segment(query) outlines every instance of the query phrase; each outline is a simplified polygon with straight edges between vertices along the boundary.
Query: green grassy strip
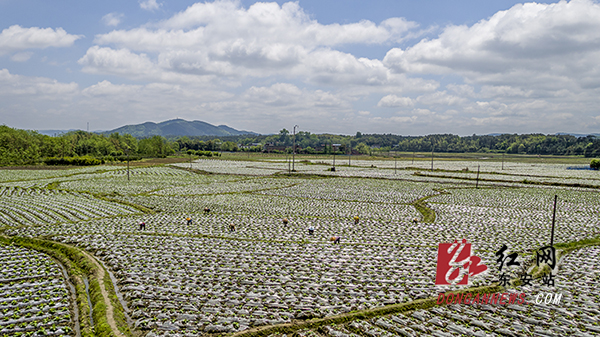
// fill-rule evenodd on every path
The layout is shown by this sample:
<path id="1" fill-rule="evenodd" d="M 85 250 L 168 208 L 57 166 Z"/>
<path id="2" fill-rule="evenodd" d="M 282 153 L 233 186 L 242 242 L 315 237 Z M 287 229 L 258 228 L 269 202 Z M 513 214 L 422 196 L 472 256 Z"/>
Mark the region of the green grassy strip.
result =
<path id="1" fill-rule="evenodd" d="M 435 222 L 435 218 L 436 218 L 435 212 L 428 207 L 426 203 L 420 200 L 418 200 L 411 204 L 423 215 L 423 222 L 427 223 L 431 223 Z"/>
<path id="2" fill-rule="evenodd" d="M 157 212 L 153 210 L 144 206 L 136 204 L 126 201 L 110 198 L 109 198 L 107 194 L 94 194 L 95 197 L 102 200 L 110 202 L 118 203 L 124 205 L 134 208 L 146 214 L 154 214 Z"/>
<path id="3" fill-rule="evenodd" d="M 127 322 L 125 315 L 124 310 L 115 292 L 114 287 L 109 274 L 105 267 L 101 267 L 104 268 L 105 273 L 103 281 L 104 283 L 104 287 L 108 293 L 108 296 L 112 304 L 113 308 L 113 317 L 121 333 L 127 336 L 132 336 L 136 335 L 130 328 Z"/>
<path id="4" fill-rule="evenodd" d="M 435 222 L 436 214 L 434 210 L 430 209 L 427 205 L 425 201 L 426 200 L 430 198 L 438 196 L 438 195 L 447 193 L 449 192 L 439 191 L 438 190 L 439 194 L 436 194 L 423 197 L 411 203 L 423 216 L 423 222 L 428 223 L 433 223 Z"/>
<path id="5" fill-rule="evenodd" d="M 288 173 L 287 170 L 285 172 L 283 171 L 270 175 L 270 176 L 277 177 L 286 177 L 295 178 L 312 179 L 333 178 L 338 178 L 338 176 L 323 174 L 314 173 L 298 172 L 299 171 Z M 317 164 L 312 164 L 315 165 Z"/>
<path id="6" fill-rule="evenodd" d="M 90 287 L 89 291 L 93 307 L 93 313 L 94 325 L 95 336 L 102 337 L 116 336 L 112 331 L 109 325 L 106 317 L 107 307 L 102 296 L 100 288 L 98 279 L 95 277 L 89 281 Z M 97 271 L 95 269 L 94 273 L 95 275 Z"/>
<path id="7" fill-rule="evenodd" d="M 368 319 L 374 317 L 383 316 L 391 314 L 402 313 L 422 309 L 428 309 L 437 305 L 437 296 L 425 299 L 417 300 L 405 303 L 389 305 L 387 306 L 348 313 L 340 315 L 318 319 L 313 319 L 302 322 L 281 324 L 272 326 L 260 327 L 236 333 L 231 337 L 265 337 L 274 334 L 292 334 L 296 331 L 303 329 L 314 329 L 323 326 L 335 324 L 341 324 L 356 320 Z M 495 293 L 505 289 L 495 284 L 490 286 L 479 287 L 461 290 L 462 291 L 447 292 L 446 294 L 470 293 L 474 294 Z"/>
<path id="8" fill-rule="evenodd" d="M 84 337 L 116 337 L 107 322 L 106 313 L 107 308 L 102 296 L 99 283 L 97 276 L 98 271 L 94 263 L 87 258 L 79 249 L 71 246 L 55 242 L 33 238 L 15 237 L 11 238 L 4 236 L 0 236 L 0 241 L 9 244 L 14 244 L 45 253 L 57 259 L 65 266 L 72 281 L 75 285 L 77 294 L 77 301 L 80 311 L 79 315 L 81 328 L 81 335 Z M 93 309 L 94 328 L 90 326 L 89 316 L 90 310 L 87 299 L 87 295 L 82 277 L 87 277 L 89 280 L 89 291 Z M 119 303 L 114 304 L 115 308 L 121 308 Z M 103 280 L 106 285 L 107 280 Z"/>
<path id="9" fill-rule="evenodd" d="M 563 251 L 565 255 L 566 254 L 576 250 L 590 246 L 600 245 L 600 236 L 598 236 L 598 237 L 580 240 L 580 241 L 566 243 L 562 243 L 554 244 L 554 246 L 557 250 L 559 249 Z"/>

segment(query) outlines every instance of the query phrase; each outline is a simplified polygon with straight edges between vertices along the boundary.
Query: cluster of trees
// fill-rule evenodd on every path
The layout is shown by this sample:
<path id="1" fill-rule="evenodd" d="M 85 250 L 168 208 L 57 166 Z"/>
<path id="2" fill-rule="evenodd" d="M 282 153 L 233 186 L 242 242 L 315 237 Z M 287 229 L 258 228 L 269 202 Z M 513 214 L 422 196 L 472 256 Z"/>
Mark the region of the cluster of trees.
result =
<path id="1" fill-rule="evenodd" d="M 176 152 L 178 148 L 164 138 L 159 136 L 139 140 L 129 135 L 122 135 L 114 133 L 107 136 L 81 131 L 70 132 L 56 137 L 47 136 L 34 131 L 16 129 L 0 125 L 0 165 L 29 165 L 43 162 L 45 158 L 53 157 L 59 158 L 88 156 L 106 161 L 121 160 L 119 161 L 138 159 L 142 157 L 165 157 Z"/>
<path id="2" fill-rule="evenodd" d="M 185 136 L 178 138 L 174 138 L 171 143 L 173 148 L 178 150 L 185 151 L 189 150 L 200 151 L 224 151 L 235 152 L 239 150 L 237 142 L 230 140 L 224 142 L 217 138 L 209 138 L 205 140 L 202 139 L 207 137 L 194 137 L 190 138 Z"/>

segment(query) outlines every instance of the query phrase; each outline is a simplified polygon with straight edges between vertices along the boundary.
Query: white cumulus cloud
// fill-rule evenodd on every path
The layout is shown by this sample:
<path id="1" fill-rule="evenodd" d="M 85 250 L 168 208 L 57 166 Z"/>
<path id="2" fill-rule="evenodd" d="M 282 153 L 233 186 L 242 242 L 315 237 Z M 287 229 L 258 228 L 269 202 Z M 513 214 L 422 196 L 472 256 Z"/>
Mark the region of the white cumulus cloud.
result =
<path id="1" fill-rule="evenodd" d="M 102 21 L 105 25 L 114 27 L 119 25 L 124 17 L 124 14 L 115 12 L 113 12 L 107 14 L 102 17 Z"/>
<path id="2" fill-rule="evenodd" d="M 19 52 L 21 53 L 17 53 L 11 56 L 11 60 L 17 62 L 24 62 L 29 60 L 33 54 L 32 52 Z"/>
<path id="3" fill-rule="evenodd" d="M 78 39 L 83 35 L 76 35 L 68 34 L 64 29 L 60 28 L 53 29 L 51 28 L 43 28 L 35 27 L 25 28 L 18 25 L 14 25 L 3 30 L 0 34 L 0 55 L 28 49 L 41 49 L 49 47 L 67 47 L 72 45 Z"/>
<path id="4" fill-rule="evenodd" d="M 548 4 L 532 3 L 518 4 L 508 10 L 498 12 L 488 19 L 479 22 L 470 27 L 450 25 L 436 39 L 426 39 L 407 49 L 392 48 L 383 60 L 384 64 L 397 72 L 431 74 L 459 74 L 472 82 L 491 85 L 533 85 L 544 90 L 555 90 L 560 87 L 570 86 L 587 87 L 600 87 L 600 67 L 597 61 L 600 57 L 600 4 L 590 0 L 574 0 Z"/>
<path id="5" fill-rule="evenodd" d="M 139 2 L 140 8 L 144 9 L 145 10 L 153 11 L 159 8 L 163 4 L 157 3 L 157 1 L 155 0 L 140 0 Z"/>
<path id="6" fill-rule="evenodd" d="M 382 107 L 412 107 L 414 104 L 414 100 L 409 97 L 400 97 L 396 95 L 392 94 L 390 95 L 385 96 L 378 102 L 377 106 Z"/>
<path id="7" fill-rule="evenodd" d="M 359 83 L 365 85 L 381 85 L 390 81 L 389 70 L 384 67 L 381 61 L 362 58 L 335 50 L 337 46 L 348 44 L 381 44 L 402 41 L 417 24 L 401 18 L 390 18 L 378 24 L 367 20 L 346 24 L 332 24 L 324 25 L 310 18 L 295 1 L 282 4 L 258 2 L 245 9 L 238 1 L 219 0 L 193 4 L 185 10 L 158 24 L 144 26 L 128 30 L 117 30 L 96 36 L 95 44 L 114 50 L 126 50 L 139 55 L 150 55 L 157 68 L 163 71 L 202 76 L 207 75 L 238 77 L 264 77 L 275 76 L 300 77 L 316 83 Z M 95 65 L 86 63 L 86 68 L 89 72 Z M 134 74 L 137 70 L 132 68 L 131 77 L 140 77 Z M 97 73 L 107 69 L 96 68 Z"/>

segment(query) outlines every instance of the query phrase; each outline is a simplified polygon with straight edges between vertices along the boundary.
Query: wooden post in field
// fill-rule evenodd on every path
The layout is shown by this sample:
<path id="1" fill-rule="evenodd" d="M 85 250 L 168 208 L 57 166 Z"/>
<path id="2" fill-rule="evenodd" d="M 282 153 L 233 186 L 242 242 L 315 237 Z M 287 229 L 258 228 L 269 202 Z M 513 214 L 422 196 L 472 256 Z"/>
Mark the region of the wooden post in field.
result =
<path id="1" fill-rule="evenodd" d="M 478 165 L 478 168 L 476 182 L 476 188 L 478 188 L 479 175 L 480 171 L 480 165 Z"/>
<path id="2" fill-rule="evenodd" d="M 295 171 L 295 154 L 296 146 L 295 148 L 296 134 L 296 128 L 300 126 L 296 125 L 294 125 L 293 130 L 293 148 L 292 165 L 292 171 L 296 172 Z"/>
<path id="3" fill-rule="evenodd" d="M 130 173 L 129 158 L 129 151 L 127 151 L 127 176 L 129 182 L 130 179 Z"/>
<path id="4" fill-rule="evenodd" d="M 432 148 L 431 163 L 431 172 L 433 172 L 433 161 L 434 151 L 434 147 L 432 144 Z"/>
<path id="5" fill-rule="evenodd" d="M 351 162 L 352 148 L 352 143 L 350 139 L 349 146 L 350 144 L 349 148 L 350 146 L 349 158 L 349 162 L 348 166 L 350 167 L 351 166 Z"/>
<path id="6" fill-rule="evenodd" d="M 557 201 L 557 195 L 555 195 L 554 201 L 553 216 L 552 220 L 551 239 L 550 246 L 553 246 L 554 236 L 555 224 L 555 220 Z"/>
<path id="7" fill-rule="evenodd" d="M 332 143 L 333 158 L 333 171 L 335 171 L 335 149 Z"/>

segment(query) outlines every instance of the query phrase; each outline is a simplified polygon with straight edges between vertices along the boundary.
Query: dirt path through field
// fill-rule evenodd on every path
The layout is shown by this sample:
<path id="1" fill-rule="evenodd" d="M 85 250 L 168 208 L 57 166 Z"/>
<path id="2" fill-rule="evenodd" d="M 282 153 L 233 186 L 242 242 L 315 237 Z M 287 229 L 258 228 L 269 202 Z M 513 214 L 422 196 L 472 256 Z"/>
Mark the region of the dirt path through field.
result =
<path id="1" fill-rule="evenodd" d="M 97 279 L 98 280 L 102 296 L 107 309 L 106 313 L 107 321 L 111 329 L 116 336 L 127 337 L 120 332 L 114 319 L 114 309 L 110 300 L 106 289 L 104 284 L 104 280 L 105 272 L 103 268 L 93 256 L 83 250 L 81 251 L 86 257 L 92 261 L 97 268 L 98 272 Z"/>

